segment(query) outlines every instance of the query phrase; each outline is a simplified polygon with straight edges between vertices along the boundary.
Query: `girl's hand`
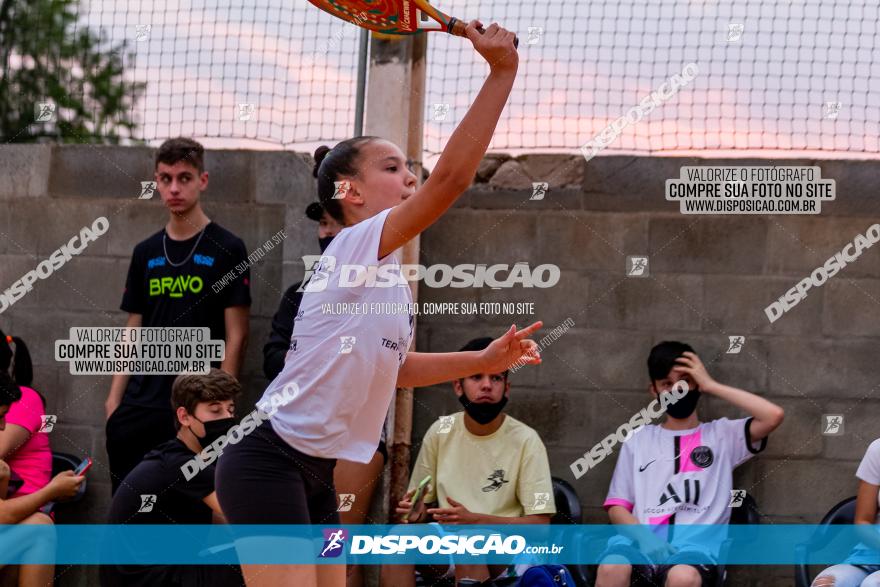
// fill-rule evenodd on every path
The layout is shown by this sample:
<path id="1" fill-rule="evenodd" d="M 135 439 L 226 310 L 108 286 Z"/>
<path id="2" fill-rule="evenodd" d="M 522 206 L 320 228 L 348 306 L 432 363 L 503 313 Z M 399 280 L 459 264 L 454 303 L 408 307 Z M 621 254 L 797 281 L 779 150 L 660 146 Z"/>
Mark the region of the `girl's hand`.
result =
<path id="1" fill-rule="evenodd" d="M 515 72 L 518 66 L 518 54 L 514 44 L 515 34 L 493 23 L 482 33 L 477 30 L 483 25 L 477 20 L 473 20 L 467 25 L 465 32 L 467 37 L 472 43 L 477 52 L 488 62 L 492 71 L 511 71 Z"/>
<path id="2" fill-rule="evenodd" d="M 522 330 L 517 331 L 515 324 L 503 335 L 492 342 L 481 352 L 484 366 L 481 372 L 488 373 L 500 373 L 509 369 L 515 364 L 523 365 L 527 364 L 536 365 L 541 363 L 540 354 L 537 343 L 529 339 L 525 339 L 528 335 L 542 327 L 543 323 L 539 321 Z"/>
<path id="3" fill-rule="evenodd" d="M 51 480 L 47 486 L 51 495 L 53 500 L 72 498 L 76 494 L 84 480 L 84 475 L 76 475 L 71 471 L 67 470 L 60 473 Z"/>

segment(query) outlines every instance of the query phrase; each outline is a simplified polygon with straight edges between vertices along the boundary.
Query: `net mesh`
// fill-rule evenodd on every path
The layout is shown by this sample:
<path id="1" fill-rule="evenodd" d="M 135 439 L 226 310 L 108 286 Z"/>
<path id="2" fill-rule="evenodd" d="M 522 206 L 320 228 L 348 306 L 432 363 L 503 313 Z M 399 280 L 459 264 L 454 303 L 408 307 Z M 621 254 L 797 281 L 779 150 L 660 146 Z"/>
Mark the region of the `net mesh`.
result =
<path id="1" fill-rule="evenodd" d="M 600 135 L 606 152 L 667 153 L 713 150 L 821 151 L 873 155 L 880 152 L 880 5 L 862 0 L 750 0 L 734 3 L 712 0 L 600 0 L 589 2 L 484 0 L 477 5 L 463 0 L 442 0 L 439 7 L 458 18 L 500 22 L 520 36 L 520 74 L 490 148 L 497 150 L 576 149 Z M 359 28 L 324 14 L 306 1 L 254 0 L 247 2 L 141 2 L 125 1 L 81 2 L 75 27 L 103 31 L 107 48 L 127 42 L 122 61 L 126 79 L 147 84 L 130 111 L 137 124 L 131 137 L 151 142 L 178 135 L 257 142 L 289 148 L 308 143 L 337 141 L 353 135 Z M 424 146 L 428 153 L 438 154 L 485 79 L 487 67 L 466 40 L 432 32 L 429 44 Z M 692 62 L 698 73 L 669 96 L 657 97 Z M 622 116 L 613 135 L 602 131 Z"/>

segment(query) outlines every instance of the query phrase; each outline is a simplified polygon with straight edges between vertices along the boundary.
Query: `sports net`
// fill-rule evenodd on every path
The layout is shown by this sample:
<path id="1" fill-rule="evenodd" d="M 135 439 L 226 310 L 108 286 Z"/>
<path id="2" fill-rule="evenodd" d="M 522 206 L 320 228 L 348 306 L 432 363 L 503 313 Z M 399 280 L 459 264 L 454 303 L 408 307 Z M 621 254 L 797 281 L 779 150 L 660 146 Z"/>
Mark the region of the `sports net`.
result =
<path id="1" fill-rule="evenodd" d="M 588 2 L 505 0 L 441 0 L 440 8 L 461 18 L 500 22 L 520 35 L 521 73 L 490 148 L 497 150 L 578 149 L 622 116 L 626 120 L 605 147 L 606 152 L 667 153 L 713 150 L 772 150 L 877 155 L 880 143 L 880 4 L 863 0 L 750 0 L 734 3 L 717 0 L 596 0 Z M 138 124 L 133 136 L 150 142 L 181 134 L 289 147 L 348 138 L 353 132 L 359 28 L 324 14 L 304 0 L 268 0 L 192 2 L 94 1 L 80 4 L 78 26 L 104 29 L 109 45 L 126 40 L 130 54 L 123 59 L 127 78 L 146 82 L 144 93 L 132 109 Z M 485 77 L 486 67 L 465 40 L 432 32 L 429 44 L 425 148 L 431 154 L 439 153 Z M 657 101 L 657 91 L 691 62 L 699 72 L 671 96 Z"/>

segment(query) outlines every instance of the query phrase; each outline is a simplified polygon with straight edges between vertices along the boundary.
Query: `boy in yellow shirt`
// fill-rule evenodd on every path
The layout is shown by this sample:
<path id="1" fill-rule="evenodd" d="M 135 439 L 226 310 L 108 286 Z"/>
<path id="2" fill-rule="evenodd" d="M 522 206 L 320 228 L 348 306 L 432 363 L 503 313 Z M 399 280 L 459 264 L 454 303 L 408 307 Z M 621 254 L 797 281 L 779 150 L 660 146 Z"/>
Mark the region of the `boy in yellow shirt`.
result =
<path id="1" fill-rule="evenodd" d="M 418 522 L 437 522 L 444 524 L 547 524 L 555 510 L 550 470 L 546 450 L 538 434 L 530 427 L 503 413 L 509 394 L 510 385 L 507 371 L 501 373 L 481 373 L 453 382 L 453 388 L 464 408 L 463 412 L 441 417 L 426 432 L 412 473 L 408 492 L 395 511 L 405 516 L 411 508 L 411 499 L 419 482 L 429 474 L 433 480 L 418 511 Z M 435 580 L 446 574 L 455 574 L 456 583 L 466 578 L 483 581 L 511 575 L 513 570 L 503 565 L 476 564 L 435 567 L 419 567 L 419 572 Z M 381 584 L 407 587 L 415 585 L 414 565 L 388 565 L 383 567 Z M 486 337 L 469 341 L 460 351 L 479 351 L 487 347 L 493 339 Z"/>

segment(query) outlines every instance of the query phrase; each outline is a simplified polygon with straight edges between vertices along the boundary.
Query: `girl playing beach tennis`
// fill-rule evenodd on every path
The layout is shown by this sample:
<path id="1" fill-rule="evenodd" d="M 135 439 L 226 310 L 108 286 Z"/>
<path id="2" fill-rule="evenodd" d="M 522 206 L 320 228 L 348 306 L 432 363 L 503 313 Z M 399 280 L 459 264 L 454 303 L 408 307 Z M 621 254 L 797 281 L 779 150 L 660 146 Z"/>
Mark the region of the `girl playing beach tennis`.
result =
<path id="1" fill-rule="evenodd" d="M 404 307 L 413 304 L 409 287 L 369 287 L 367 283 L 341 279 L 341 273 L 400 268 L 395 251 L 433 224 L 470 185 L 488 146 L 515 79 L 518 65 L 513 33 L 493 24 L 480 35 L 477 20 L 467 26 L 467 36 L 491 70 L 474 102 L 450 138 L 429 179 L 417 190 L 417 179 L 408 169 L 405 156 L 397 145 L 377 137 L 360 137 L 343 141 L 331 149 L 322 146 L 315 154 L 319 197 L 324 208 L 345 227 L 331 243 L 308 280 L 283 370 L 267 388 L 260 403 L 277 408 L 272 418 L 236 444 L 227 447 L 219 461 L 215 485 L 222 509 L 230 524 L 338 524 L 337 501 L 332 480 L 336 458 L 365 463 L 374 455 L 395 387 L 424 387 L 482 372 L 502 372 L 514 363 L 539 364 L 537 345 L 526 337 L 541 326 L 540 321 L 520 331 L 514 326 L 482 351 L 443 353 L 407 353 L 412 333 L 412 315 L 408 312 L 336 314 L 321 311 L 331 306 L 360 304 L 364 307 Z M 345 565 L 246 565 L 242 566 L 247 585 L 343 586 L 345 582 Z M 304 547 L 291 538 L 242 538 L 235 543 L 240 555 L 263 551 L 266 544 L 278 549 L 279 541 L 291 541 L 290 550 Z"/>

